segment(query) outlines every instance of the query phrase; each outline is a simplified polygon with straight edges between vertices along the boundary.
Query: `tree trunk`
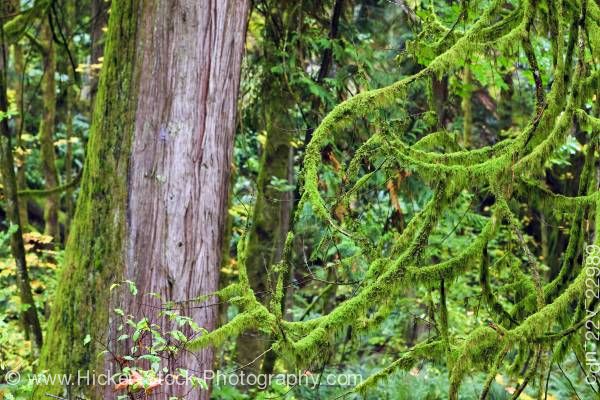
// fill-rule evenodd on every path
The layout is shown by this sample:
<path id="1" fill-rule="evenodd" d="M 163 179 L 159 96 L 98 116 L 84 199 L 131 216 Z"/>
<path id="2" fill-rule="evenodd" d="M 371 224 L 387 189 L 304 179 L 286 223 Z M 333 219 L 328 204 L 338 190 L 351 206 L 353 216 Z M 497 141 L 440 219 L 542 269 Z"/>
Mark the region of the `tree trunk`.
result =
<path id="1" fill-rule="evenodd" d="M 74 178 L 73 173 L 73 163 L 74 159 L 73 150 L 72 138 L 74 138 L 74 126 L 73 121 L 76 109 L 76 95 L 75 86 L 77 81 L 77 77 L 72 65 L 68 61 L 66 67 L 69 79 L 66 88 L 66 100 L 65 104 L 66 112 L 65 120 L 66 130 L 66 140 L 67 140 L 64 164 L 65 164 L 64 171 L 65 180 L 68 184 Z M 74 188 L 70 187 L 65 191 L 65 220 L 64 237 L 67 239 L 74 210 Z M 74 2 L 68 2 L 65 5 L 66 13 L 66 33 L 69 38 L 73 33 L 73 29 L 76 25 L 76 8 Z M 76 54 L 71 54 L 74 64 L 77 64 Z"/>
<path id="2" fill-rule="evenodd" d="M 0 115 L 4 115 L 0 119 L 0 171 L 4 192 L 7 218 L 13 229 L 10 239 L 11 253 L 15 260 L 17 272 L 17 285 L 19 289 L 20 299 L 23 306 L 22 319 L 26 332 L 33 340 L 34 354 L 39 352 L 42 345 L 42 332 L 30 285 L 26 261 L 19 210 L 14 160 L 12 152 L 12 140 L 7 118 L 4 114 L 8 112 L 6 76 L 8 61 L 3 29 L 4 19 L 0 17 Z M 0 15 L 7 14 L 7 4 L 0 7 Z"/>
<path id="3" fill-rule="evenodd" d="M 463 68 L 463 86 L 462 103 L 461 103 L 463 114 L 463 134 L 462 143 L 465 148 L 468 148 L 471 143 L 472 138 L 473 124 L 472 96 L 473 88 L 473 84 L 472 73 L 468 62 Z"/>
<path id="4" fill-rule="evenodd" d="M 22 47 L 18 41 L 12 44 L 13 52 L 15 77 L 13 86 L 15 89 L 15 100 L 18 115 L 15 116 L 16 145 L 19 150 L 15 155 L 17 187 L 20 190 L 26 189 L 26 179 L 25 170 L 26 154 L 21 137 L 24 126 L 24 112 L 23 108 L 24 84 L 24 71 L 25 67 Z M 19 199 L 19 210 L 21 227 L 25 232 L 28 228 L 27 199 Z M 20 0 L 12 0 L 12 5 L 11 12 L 15 13 L 20 11 Z"/>
<path id="5" fill-rule="evenodd" d="M 291 211 L 293 207 L 293 192 L 281 190 L 271 181 L 275 178 L 288 184 L 293 183 L 293 155 L 291 143 L 295 129 L 294 119 L 290 112 L 294 104 L 294 95 L 290 93 L 283 74 L 274 74 L 267 77 L 262 83 L 263 112 L 264 128 L 268 132 L 262 153 L 259 173 L 256 186 L 256 197 L 252 215 L 252 223 L 246 239 L 246 256 L 245 263 L 250 284 L 264 305 L 268 305 L 274 288 L 269 285 L 269 273 L 273 265 L 281 260 L 285 239 L 290 226 Z M 286 48 L 287 43 L 284 39 L 302 22 L 300 8 L 296 2 L 282 1 L 267 6 L 271 11 L 264 28 L 263 50 L 264 58 L 267 68 L 282 64 L 280 52 L 290 52 L 297 49 Z M 268 347 L 269 339 L 257 330 L 252 330 L 238 337 L 236 344 L 236 362 L 248 370 L 256 373 L 266 368 L 266 373 L 271 373 L 275 359 L 273 353 L 260 357 Z"/>
<path id="6" fill-rule="evenodd" d="M 16 92 L 17 110 L 18 114 L 15 119 L 16 139 L 16 144 L 19 150 L 16 156 L 17 171 L 16 172 L 17 186 L 19 190 L 24 190 L 27 188 L 26 167 L 27 152 L 22 139 L 22 135 L 24 127 L 23 91 L 24 87 L 23 81 L 24 63 L 23 51 L 19 43 L 15 43 L 13 47 L 14 49 L 14 58 L 15 72 L 18 80 Z M 26 199 L 19 199 L 19 210 L 22 229 L 25 231 L 29 231 L 29 221 L 27 209 L 27 204 L 28 200 Z"/>
<path id="7" fill-rule="evenodd" d="M 291 144 L 296 129 L 293 116 L 289 113 L 294 107 L 294 97 L 284 75 L 270 75 L 263 83 L 262 90 L 265 105 L 264 118 L 267 137 L 262 156 L 251 226 L 247 239 L 246 256 L 246 267 L 250 284 L 265 305 L 269 302 L 269 294 L 274 288 L 268 286 L 268 272 L 271 266 L 280 261 L 294 208 L 294 199 L 298 191 L 281 192 L 270 182 L 274 177 L 293 185 L 293 150 Z M 271 7 L 272 15 L 266 19 L 264 44 L 265 61 L 267 65 L 280 65 L 286 62 L 276 55 L 296 51 L 299 55 L 303 53 L 303 48 L 289 49 L 285 39 L 294 31 L 302 31 L 304 25 L 302 10 L 296 2 L 282 1 Z M 276 352 L 268 351 L 262 358 L 262 368 L 260 357 L 268 347 L 269 339 L 257 331 L 252 331 L 238 337 L 236 346 L 237 350 L 236 362 L 251 371 L 261 371 L 267 374 L 272 373 L 276 359 Z M 320 67 L 315 82 L 321 84 L 328 75 L 333 63 L 332 47 L 327 47 L 322 54 Z M 339 23 L 343 8 L 343 0 L 336 0 L 333 6 L 328 38 L 337 39 Z M 315 124 L 320 117 L 321 99 L 314 95 L 311 100 L 309 117 L 314 115 Z M 310 140 L 311 131 L 307 131 L 306 144 Z M 285 31 L 281 32 L 279 26 L 284 27 Z M 299 42 L 298 47 L 305 45 Z"/>
<path id="8" fill-rule="evenodd" d="M 39 132 L 39 136 L 42 170 L 45 181 L 45 185 L 47 189 L 52 189 L 59 186 L 58 174 L 55 162 L 54 135 L 55 128 L 56 106 L 56 90 L 55 83 L 56 59 L 52 33 L 50 25 L 48 21 L 44 21 L 42 25 L 41 40 L 44 47 L 43 62 L 43 76 L 41 85 L 43 106 L 43 114 L 40 125 Z M 44 220 L 45 222 L 44 233 L 53 237 L 55 241 L 60 242 L 60 237 L 58 215 L 60 202 L 58 192 L 47 196 L 45 200 Z"/>
<path id="9" fill-rule="evenodd" d="M 261 161 L 260 171 L 258 176 L 256 198 L 252 216 L 252 225 L 247 237 L 246 258 L 246 267 L 250 284 L 264 304 L 269 304 L 270 294 L 275 288 L 268 285 L 268 275 L 272 265 L 280 261 L 289 227 L 293 202 L 293 191 L 282 192 L 272 184 L 272 177 L 291 183 L 292 156 L 291 147 L 292 134 L 294 130 L 293 119 L 288 113 L 291 107 L 285 99 L 289 97 L 275 79 L 266 84 L 263 93 L 274 100 L 267 103 L 265 116 L 267 135 Z M 257 331 L 252 331 L 238 337 L 236 362 L 251 371 L 260 371 L 261 360 L 257 358 L 267 349 L 268 338 Z M 272 365 L 267 367 L 272 370 Z"/>
<path id="10" fill-rule="evenodd" d="M 240 68 L 249 2 L 228 0 L 204 2 L 192 0 L 166 1 L 114 0 L 112 4 L 105 53 L 88 146 L 81 190 L 66 251 L 65 261 L 48 329 L 48 342 L 40 367 L 63 373 L 87 372 L 101 365 L 95 354 L 109 335 L 105 328 L 114 322 L 109 316 L 108 287 L 117 280 L 132 279 L 139 289 L 138 301 L 128 303 L 126 311 L 141 319 L 142 315 L 156 315 L 160 302 L 190 299 L 217 290 L 223 234 L 224 230 Z M 198 371 L 212 368 L 213 350 L 207 349 L 195 357 L 189 355 L 178 360 L 183 368 Z M 210 330 L 214 328 L 217 316 L 216 307 L 185 309 L 200 326 Z M 101 398 L 113 389 L 70 386 L 50 388 L 50 393 L 64 393 L 71 398 L 81 393 Z M 169 397 L 176 387 L 164 387 L 160 396 Z M 141 295 L 149 292 L 160 293 L 160 300 Z M 207 390 L 197 398 L 209 398 Z M 91 341 L 83 341 L 89 333 Z"/>
<path id="11" fill-rule="evenodd" d="M 431 99 L 433 107 L 436 112 L 437 117 L 438 121 L 438 129 L 442 130 L 445 129 L 448 117 L 446 109 L 448 106 L 448 77 L 443 75 L 440 79 L 436 76 L 432 76 L 431 80 L 432 88 Z"/>

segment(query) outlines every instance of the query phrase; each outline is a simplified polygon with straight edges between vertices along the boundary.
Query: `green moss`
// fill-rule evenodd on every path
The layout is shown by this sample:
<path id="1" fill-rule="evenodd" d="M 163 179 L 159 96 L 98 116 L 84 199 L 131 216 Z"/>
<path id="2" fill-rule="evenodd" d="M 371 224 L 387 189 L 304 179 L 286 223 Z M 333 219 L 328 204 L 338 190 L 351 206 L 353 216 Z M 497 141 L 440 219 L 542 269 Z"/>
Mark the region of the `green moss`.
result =
<path id="1" fill-rule="evenodd" d="M 326 315 L 307 321 L 286 322 L 273 302 L 268 308 L 256 302 L 249 287 L 243 259 L 240 263 L 240 283 L 222 291 L 223 296 L 241 306 L 241 315 L 195 344 L 194 348 L 222 342 L 225 336 L 239 334 L 245 323 L 271 333 L 275 339 L 274 349 L 288 362 L 297 366 L 308 365 L 317 360 L 346 327 L 352 326 L 354 331 L 369 328 L 384 320 L 393 309 L 394 302 L 407 286 L 419 286 L 449 290 L 452 280 L 470 270 L 479 269 L 482 300 L 498 317 L 499 321 L 474 329 L 466 338 L 456 337 L 448 326 L 444 300 L 438 318 L 443 323 L 434 342 L 419 344 L 408 354 L 365 381 L 357 390 L 362 393 L 398 368 L 407 368 L 418 359 L 428 359 L 431 352 L 444 357 L 451 371 L 449 398 L 457 398 L 462 380 L 473 370 L 488 370 L 484 391 L 488 388 L 509 349 L 518 351 L 515 364 L 520 366 L 533 357 L 545 372 L 547 350 L 553 349 L 563 333 L 559 328 L 581 302 L 586 268 L 577 265 L 576 255 L 582 244 L 583 220 L 591 219 L 593 207 L 598 213 L 600 197 L 593 189 L 591 167 L 598 159 L 594 148 L 600 121 L 585 111 L 586 104 L 597 94 L 598 70 L 588 71 L 583 61 L 586 37 L 581 21 L 583 2 L 575 2 L 564 10 L 562 2 L 552 3 L 553 30 L 562 40 L 553 40 L 552 48 L 556 55 L 551 72 L 551 87 L 538 95 L 538 107 L 516 135 L 495 145 L 473 150 L 458 150 L 455 138 L 444 132 L 433 132 L 413 145 L 406 142 L 406 122 L 393 125 L 381 120 L 378 112 L 405 102 L 412 85 L 439 75 L 454 72 L 463 67 L 463 61 L 473 55 L 509 49 L 533 35 L 539 9 L 533 1 L 520 1 L 508 12 L 503 1 L 493 1 L 464 32 L 447 29 L 434 14 L 424 23 L 424 34 L 436 38 L 431 46 L 434 57 L 417 73 L 383 88 L 361 93 L 341 103 L 328 114 L 317 128 L 306 150 L 303 175 L 304 184 L 300 209 L 306 206 L 329 227 L 355 240 L 370 265 L 356 293 Z M 322 150 L 334 142 L 336 136 L 358 118 L 368 121 L 373 135 L 360 145 L 349 163 L 345 180 L 347 188 L 336 203 L 347 202 L 363 191 L 374 172 L 361 173 L 363 162 L 385 159 L 392 165 L 413 172 L 433 189 L 433 198 L 412 219 L 390 248 L 368 245 L 351 225 L 342 225 L 333 219 L 331 208 L 318 190 Z M 558 279 L 543 286 L 539 277 L 538 262 L 528 257 L 529 268 L 523 270 L 520 256 L 510 255 L 495 264 L 494 269 L 508 269 L 517 282 L 492 290 L 486 251 L 489 243 L 497 239 L 501 230 L 509 228 L 520 234 L 520 222 L 508 202 L 513 198 L 536 201 L 566 212 L 577 208 L 571 226 L 571 236 Z M 481 231 L 460 253 L 434 264 L 427 263 L 423 256 L 433 230 L 461 193 L 473 189 L 496 200 Z M 552 193 L 540 186 L 540 172 L 545 170 L 548 159 L 570 137 L 575 121 L 587 128 L 590 140 L 578 195 L 570 197 Z M 511 290 L 522 300 L 511 309 L 502 305 L 495 294 Z M 593 5 L 587 19 L 595 19 L 591 35 L 597 35 L 598 7 Z M 280 274 L 288 268 L 286 262 L 273 265 L 273 271 Z M 539 343 L 535 352 L 527 351 L 527 342 Z M 282 297 L 282 283 L 277 279 L 276 298 Z M 521 253 L 530 254 L 525 241 L 520 239 Z M 408 51 L 418 55 L 419 48 L 414 42 Z M 535 367 L 527 371 L 528 379 L 535 375 Z M 582 319 L 580 313 L 571 326 L 576 326 Z"/>
<path id="2" fill-rule="evenodd" d="M 467 373 L 474 368 L 485 368 L 495 359 L 498 353 L 503 347 L 503 334 L 494 330 L 489 327 L 479 327 L 472 332 L 456 350 L 456 358 L 452 362 L 450 377 L 449 399 L 455 400 L 459 398 L 458 395 L 460 384 Z"/>
<path id="3" fill-rule="evenodd" d="M 135 70 L 138 2 L 114 1 L 112 6 L 105 55 L 105 61 L 94 111 L 81 188 L 72 229 L 66 248 L 65 259 L 61 269 L 39 368 L 53 373 L 70 374 L 85 373 L 102 367 L 95 354 L 102 349 L 97 343 L 102 343 L 108 322 L 109 285 L 120 279 L 124 263 L 125 228 L 129 150 L 133 134 L 136 103 Z M 36 390 L 40 398 L 46 398 L 46 393 L 73 398 L 82 395 L 93 395 L 88 387 L 69 386 L 65 388 L 54 386 Z M 84 338 L 89 334 L 92 338 L 91 342 L 84 344 Z"/>
<path id="4" fill-rule="evenodd" d="M 413 367 L 416 363 L 424 359 L 435 360 L 438 354 L 443 353 L 443 344 L 439 341 L 435 341 L 431 342 L 425 342 L 418 344 L 402 356 L 380 371 L 370 376 L 354 388 L 353 388 L 352 392 L 356 392 L 365 396 L 369 390 L 373 388 L 381 381 L 389 378 L 391 374 L 398 370 L 408 370 Z"/>

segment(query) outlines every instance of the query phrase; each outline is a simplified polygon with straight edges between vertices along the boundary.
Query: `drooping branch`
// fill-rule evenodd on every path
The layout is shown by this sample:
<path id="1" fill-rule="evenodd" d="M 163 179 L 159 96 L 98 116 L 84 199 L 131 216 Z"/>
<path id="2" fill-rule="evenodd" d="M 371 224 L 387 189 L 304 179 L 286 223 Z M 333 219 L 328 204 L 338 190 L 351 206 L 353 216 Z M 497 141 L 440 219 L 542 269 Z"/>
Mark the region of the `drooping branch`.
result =
<path id="1" fill-rule="evenodd" d="M 576 2 L 580 9 L 563 9 L 561 2 L 553 4 L 553 14 L 562 19 L 553 29 L 559 37 L 553 44 L 555 59 L 546 93 L 533 47 L 536 33 L 536 1 L 525 0 L 509 11 L 505 10 L 505 2 L 495 1 L 462 33 L 446 28 L 434 17 L 429 28 L 443 39 L 432 46 L 434 58 L 420 71 L 386 87 L 360 93 L 336 106 L 317 127 L 307 147 L 303 173 L 304 185 L 298 211 L 306 206 L 329 228 L 362 246 L 367 242 L 353 226 L 332 217 L 334 205 L 355 198 L 371 184 L 376 174 L 400 167 L 409 170 L 432 188 L 432 198 L 409 222 L 385 251 L 379 253 L 365 247 L 364 256 L 368 261 L 368 267 L 354 295 L 325 315 L 309 320 L 286 322 L 270 307 L 259 306 L 245 281 L 243 259 L 239 261 L 241 283 L 222 293 L 221 300 L 241 305 L 242 313 L 211 336 L 191 342 L 193 349 L 223 340 L 223 334 L 235 334 L 244 330 L 244 323 L 259 320 L 253 327 L 276 333 L 273 348 L 292 364 L 305 365 L 315 360 L 343 328 L 366 329 L 388 316 L 393 303 L 407 285 L 441 289 L 442 300 L 447 300 L 453 279 L 479 267 L 482 298 L 501 319 L 475 329 L 466 338 L 456 337 L 447 327 L 446 311 L 442 308 L 440 329 L 434 341 L 417 345 L 410 354 L 401 358 L 355 389 L 362 392 L 393 371 L 411 364 L 417 358 L 423 360 L 429 358 L 420 349 L 445 349 L 447 363 L 451 373 L 450 398 L 458 398 L 461 381 L 474 369 L 489 371 L 481 398 L 485 398 L 496 372 L 501 370 L 507 351 L 532 341 L 538 343 L 524 381 L 517 390 L 521 392 L 540 369 L 545 372 L 545 353 L 563 336 L 569 335 L 581 326 L 579 319 L 567 328 L 554 326 L 578 304 L 583 294 L 586 266 L 577 269 L 574 256 L 566 254 L 560 279 L 546 284 L 520 226 L 517 213 L 508 206 L 511 199 L 528 201 L 528 196 L 534 195 L 543 204 L 554 204 L 558 210 L 566 211 L 575 206 L 581 207 L 572 226 L 572 240 L 566 252 L 580 244 L 582 219 L 593 207 L 600 209 L 600 195 L 589 191 L 588 166 L 582 170 L 579 192 L 575 197 L 553 193 L 540 184 L 540 174 L 549 159 L 568 139 L 577 123 L 592 127 L 592 139 L 597 136 L 599 120 L 585 111 L 585 104 L 596 94 L 598 81 L 597 69 L 584 68 L 587 56 L 580 46 L 586 31 L 581 17 L 586 0 Z M 406 102 L 415 84 L 437 74 L 456 73 L 466 58 L 476 54 L 487 55 L 489 49 L 515 56 L 510 42 L 523 44 L 534 79 L 533 97 L 537 108 L 515 135 L 492 146 L 470 150 L 456 150 L 447 135 L 436 131 L 412 145 L 406 140 L 405 126 L 393 126 L 378 116 L 379 112 Z M 475 192 L 488 194 L 494 201 L 476 238 L 458 253 L 435 263 L 425 258 L 432 234 L 461 192 Z M 520 285 L 529 292 L 509 306 L 502 305 L 492 290 L 486 248 L 510 229 L 514 230 L 529 267 L 518 272 L 526 279 Z M 321 151 L 335 143 L 335 136 L 357 119 L 367 120 L 373 134 L 358 147 L 340 179 L 340 194 L 333 205 L 320 193 Z M 375 171 L 363 171 L 364 161 L 382 166 Z M 597 162 L 593 145 L 588 162 Z M 564 31 L 569 25 L 577 27 L 568 36 Z M 503 263 L 496 262 L 493 270 L 507 268 Z M 520 269 L 522 260 L 514 257 Z M 448 150 L 439 153 L 436 147 Z M 574 64 L 569 55 L 578 60 Z M 411 50 L 418 51 L 417 43 Z"/>

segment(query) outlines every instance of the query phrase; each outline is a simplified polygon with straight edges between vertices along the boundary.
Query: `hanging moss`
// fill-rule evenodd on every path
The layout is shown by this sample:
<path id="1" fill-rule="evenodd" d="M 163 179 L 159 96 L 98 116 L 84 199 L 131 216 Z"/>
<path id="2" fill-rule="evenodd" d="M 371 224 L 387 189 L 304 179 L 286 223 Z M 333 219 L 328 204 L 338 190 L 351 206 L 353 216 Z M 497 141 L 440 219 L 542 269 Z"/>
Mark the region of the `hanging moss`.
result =
<path id="1" fill-rule="evenodd" d="M 465 375 L 473 368 L 485 368 L 495 357 L 503 345 L 503 339 L 502 334 L 488 327 L 481 327 L 476 329 L 465 339 L 463 344 L 456 350 L 456 358 L 452 363 L 450 378 L 449 399 L 453 400 L 458 399 L 458 391 L 461 383 Z"/>
<path id="2" fill-rule="evenodd" d="M 596 146 L 600 123 L 586 108 L 598 91 L 598 69 L 586 68 L 586 27 L 592 42 L 598 42 L 600 10 L 594 3 L 586 13 L 586 0 L 573 1 L 564 10 L 562 2 L 552 2 L 552 20 L 554 61 L 547 87 L 537 87 L 537 108 L 516 135 L 491 146 L 470 150 L 458 149 L 454 136 L 442 131 L 433 132 L 411 145 L 406 140 L 407 123 L 391 124 L 382 119 L 379 111 L 407 102 L 411 86 L 439 75 L 458 71 L 472 55 L 487 55 L 488 51 L 516 53 L 525 40 L 535 40 L 539 3 L 525 0 L 505 8 L 505 1 L 494 1 L 462 32 L 447 28 L 433 13 L 425 20 L 421 36 L 408 46 L 408 52 L 426 65 L 420 71 L 386 87 L 361 93 L 341 103 L 328 114 L 314 132 L 304 160 L 303 189 L 299 210 L 309 209 L 329 227 L 358 243 L 369 265 L 356 293 L 326 315 L 307 321 L 285 321 L 274 303 L 266 307 L 256 301 L 248 284 L 243 257 L 240 262 L 240 283 L 220 291 L 221 298 L 240 305 L 241 313 L 221 328 L 189 344 L 192 349 L 221 342 L 226 336 L 238 334 L 249 326 L 269 332 L 276 340 L 273 347 L 290 365 L 306 366 L 318 359 L 348 325 L 357 331 L 372 327 L 384 320 L 392 311 L 394 302 L 407 286 L 439 288 L 443 295 L 436 321 L 443 321 L 434 341 L 417 344 L 411 351 L 359 385 L 356 390 L 363 394 L 395 370 L 408 368 L 417 361 L 439 356 L 444 359 L 450 370 L 450 398 L 458 398 L 462 379 L 473 371 L 487 371 L 482 394 L 484 399 L 497 371 L 502 370 L 505 355 L 513 348 L 517 353 L 514 366 L 522 366 L 530 359 L 525 382 L 517 389 L 522 391 L 529 381 L 548 366 L 547 353 L 569 343 L 565 339 L 582 326 L 584 319 L 579 306 L 583 297 L 586 266 L 578 265 L 576 254 L 582 245 L 584 219 L 600 208 L 600 195 L 592 187 L 592 167 L 597 161 Z M 390 247 L 373 246 L 350 224 L 341 223 L 333 218 L 331 208 L 319 190 L 321 150 L 334 143 L 334 135 L 343 131 L 359 118 L 367 121 L 372 135 L 358 147 L 348 165 L 337 204 L 347 202 L 359 195 L 378 171 L 364 171 L 363 165 L 379 163 L 381 172 L 393 167 L 411 171 L 432 188 L 433 197 L 410 221 Z M 520 223 L 511 203 L 511 199 L 526 200 L 532 199 L 556 210 L 556 214 L 576 211 L 571 222 L 570 240 L 557 279 L 543 285 L 538 263 L 520 234 Z M 459 253 L 433 264 L 423 257 L 431 235 L 441 219 L 463 192 L 474 190 L 495 200 L 478 235 Z M 448 328 L 448 310 L 444 300 L 453 280 L 469 271 L 478 270 L 482 300 L 499 318 L 488 326 L 479 326 L 464 339 Z M 567 140 L 577 123 L 590 135 L 577 196 L 565 196 L 545 189 L 540 178 L 548 160 Z M 507 270 L 516 280 L 493 290 L 486 251 L 489 243 L 498 239 L 499 233 L 513 230 L 519 240 L 519 250 L 500 259 L 492 267 L 494 271 Z M 513 291 L 518 297 L 511 308 L 500 302 L 499 296 Z M 274 270 L 280 275 L 289 267 L 283 262 L 275 265 Z M 434 56 L 429 60 L 418 59 L 421 51 Z M 530 53 L 530 64 L 535 76 L 537 67 Z M 423 37 L 428 39 L 428 51 L 422 51 Z M 282 287 L 278 279 L 276 297 L 280 299 Z M 521 253 L 527 257 L 527 269 L 520 258 Z M 531 352 L 527 343 L 538 343 Z"/>

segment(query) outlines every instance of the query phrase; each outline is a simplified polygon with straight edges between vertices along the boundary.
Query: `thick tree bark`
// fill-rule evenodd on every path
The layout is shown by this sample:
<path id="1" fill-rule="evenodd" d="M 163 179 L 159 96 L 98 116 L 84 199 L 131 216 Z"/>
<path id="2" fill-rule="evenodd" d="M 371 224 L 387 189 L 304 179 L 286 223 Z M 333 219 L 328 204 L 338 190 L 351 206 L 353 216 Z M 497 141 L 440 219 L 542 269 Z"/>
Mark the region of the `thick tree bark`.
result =
<path id="1" fill-rule="evenodd" d="M 210 4 L 189 0 L 185 0 L 176 5 L 166 1 L 144 7 L 138 31 L 140 62 L 147 67 L 141 69 L 139 93 L 129 181 L 129 241 L 124 278 L 136 281 L 140 292 L 158 293 L 163 301 L 179 301 L 217 291 L 223 237 L 227 212 L 228 188 L 242 51 L 244 44 L 247 4 L 239 1 L 221 1 Z M 216 326 L 218 310 L 215 306 L 184 310 L 202 327 L 210 331 Z M 201 371 L 212 367 L 212 349 L 205 349 L 198 355 L 179 358 L 178 362 L 182 367 Z M 156 313 L 155 309 L 145 306 L 140 308 L 137 315 Z"/>
<path id="2" fill-rule="evenodd" d="M 65 261 L 48 330 L 48 343 L 40 366 L 55 372 L 78 374 L 99 367 L 95 354 L 109 336 L 109 348 L 115 347 L 105 327 L 113 322 L 109 317 L 108 287 L 115 281 L 130 279 L 136 283 L 140 293 L 135 300 L 121 299 L 116 301 L 127 306 L 126 311 L 141 319 L 142 315 L 155 316 L 160 302 L 191 299 L 217 290 L 227 199 L 241 60 L 243 50 L 248 7 L 248 1 L 142 0 L 117 0 L 112 2 L 105 54 L 87 152 L 81 191 L 66 252 Z M 178 359 L 178 366 L 200 371 L 212 368 L 213 352 L 207 349 L 195 357 L 188 355 Z M 214 307 L 185 309 L 201 327 L 212 330 L 216 322 L 217 311 Z M 45 392 L 68 394 L 71 398 L 79 392 L 102 398 L 102 389 L 112 393 L 112 388 L 70 387 L 45 388 Z M 174 393 L 172 386 L 160 391 L 165 398 Z M 150 292 L 161 294 L 160 300 L 141 295 Z M 208 391 L 203 391 L 198 398 L 208 398 Z M 87 333 L 93 340 L 84 344 Z"/>

